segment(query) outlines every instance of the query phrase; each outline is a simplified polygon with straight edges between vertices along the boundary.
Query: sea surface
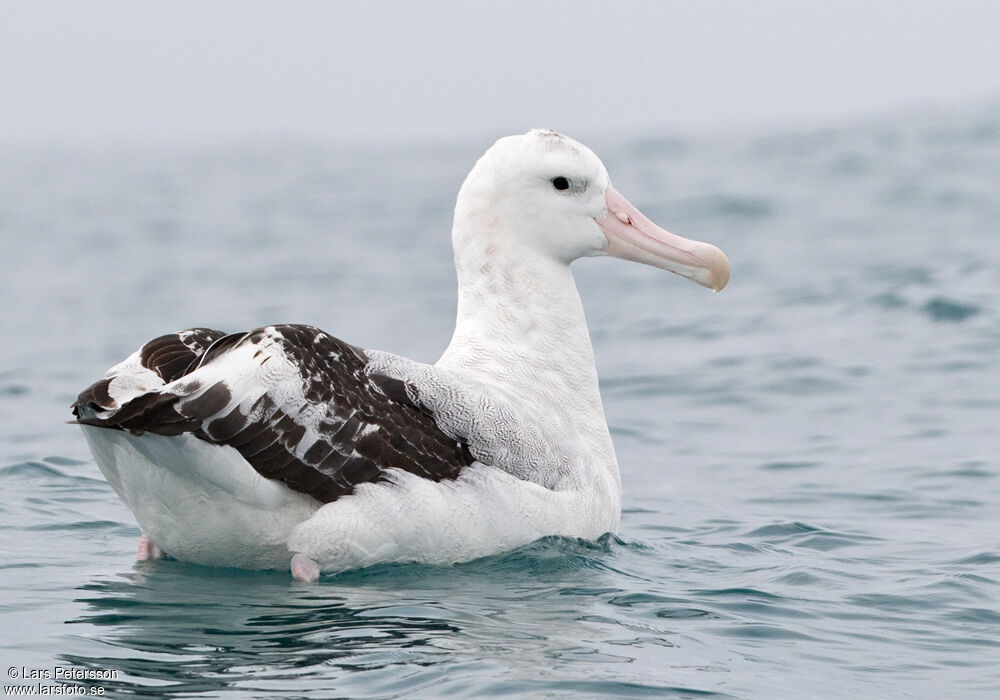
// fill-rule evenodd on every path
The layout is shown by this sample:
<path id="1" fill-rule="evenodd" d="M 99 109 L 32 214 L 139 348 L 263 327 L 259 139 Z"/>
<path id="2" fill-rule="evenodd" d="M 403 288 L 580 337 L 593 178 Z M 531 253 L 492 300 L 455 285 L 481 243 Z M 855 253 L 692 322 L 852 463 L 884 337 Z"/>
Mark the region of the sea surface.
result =
<path id="1" fill-rule="evenodd" d="M 312 323 L 352 343 L 433 361 L 449 341 L 456 301 L 449 235 L 451 210 L 460 182 L 491 139 L 369 147 L 296 139 L 206 145 L 0 146 L 0 630 L 5 692 L 16 682 L 54 686 L 56 668 L 108 678 L 67 680 L 77 690 L 119 697 L 353 697 L 1000 698 L 1000 106 L 993 104 L 898 113 L 819 127 L 692 135 L 668 132 L 640 137 L 576 134 L 604 158 L 617 188 L 666 229 L 720 245 L 733 263 L 731 285 L 719 295 L 661 271 L 605 257 L 573 265 L 587 312 L 624 485 L 622 530 L 595 543 L 549 538 L 508 554 L 453 567 L 387 565 L 297 586 L 288 573 L 205 568 L 174 561 L 133 562 L 139 528 L 101 476 L 67 408 L 79 391 L 151 336 L 196 325 L 238 330 L 276 322 Z"/>

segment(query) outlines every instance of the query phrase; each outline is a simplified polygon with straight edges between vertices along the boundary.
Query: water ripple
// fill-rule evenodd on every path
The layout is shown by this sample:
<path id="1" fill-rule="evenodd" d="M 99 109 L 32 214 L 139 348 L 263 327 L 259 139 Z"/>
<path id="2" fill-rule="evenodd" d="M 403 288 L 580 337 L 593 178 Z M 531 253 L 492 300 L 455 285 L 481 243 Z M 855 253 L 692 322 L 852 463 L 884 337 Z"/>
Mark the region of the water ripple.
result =
<path id="1" fill-rule="evenodd" d="M 927 301 L 920 309 L 934 321 L 945 322 L 957 322 L 964 321 L 982 312 L 982 308 L 975 304 L 965 303 L 944 297 L 935 297 Z"/>

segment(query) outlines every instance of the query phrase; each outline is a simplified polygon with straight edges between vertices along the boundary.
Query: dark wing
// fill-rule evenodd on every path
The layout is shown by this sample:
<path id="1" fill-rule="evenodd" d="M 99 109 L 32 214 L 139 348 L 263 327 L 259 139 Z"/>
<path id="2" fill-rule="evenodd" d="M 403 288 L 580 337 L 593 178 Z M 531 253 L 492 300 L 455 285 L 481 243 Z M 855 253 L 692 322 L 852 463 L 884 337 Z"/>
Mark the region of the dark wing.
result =
<path id="1" fill-rule="evenodd" d="M 205 328 L 193 328 L 158 337 L 148 342 L 121 363 L 110 369 L 101 380 L 96 382 L 80 393 L 72 408 L 77 418 L 97 412 L 114 410 L 136 396 L 171 382 L 188 372 L 214 342 L 227 334 L 221 331 Z"/>
<path id="2" fill-rule="evenodd" d="M 76 412 L 80 423 L 124 430 L 137 434 L 148 432 L 164 435 L 190 434 L 205 441 L 235 448 L 257 472 L 326 503 L 352 492 L 356 484 L 383 480 L 387 469 L 401 469 L 435 481 L 456 478 L 461 470 L 475 461 L 466 445 L 443 433 L 429 413 L 410 400 L 411 393 L 402 381 L 366 373 L 367 359 L 363 352 L 313 327 L 300 325 L 267 326 L 247 333 L 219 337 L 178 375 L 162 386 L 139 394 L 109 411 L 92 387 L 80 397 L 92 410 Z M 162 358 L 172 356 L 164 348 Z"/>

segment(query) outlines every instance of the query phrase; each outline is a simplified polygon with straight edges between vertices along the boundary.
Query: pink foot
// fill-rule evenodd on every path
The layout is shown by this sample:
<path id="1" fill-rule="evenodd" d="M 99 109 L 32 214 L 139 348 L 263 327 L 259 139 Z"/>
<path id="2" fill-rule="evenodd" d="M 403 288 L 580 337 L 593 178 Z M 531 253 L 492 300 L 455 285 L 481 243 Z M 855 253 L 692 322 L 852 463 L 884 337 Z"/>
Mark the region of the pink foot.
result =
<path id="1" fill-rule="evenodd" d="M 148 537 L 144 532 L 139 540 L 136 556 L 136 561 L 146 561 L 165 558 L 164 552 L 153 542 Z"/>
<path id="2" fill-rule="evenodd" d="M 312 583 L 318 581 L 320 571 L 319 564 L 304 554 L 297 553 L 292 556 L 290 568 L 294 579 L 301 582 Z"/>

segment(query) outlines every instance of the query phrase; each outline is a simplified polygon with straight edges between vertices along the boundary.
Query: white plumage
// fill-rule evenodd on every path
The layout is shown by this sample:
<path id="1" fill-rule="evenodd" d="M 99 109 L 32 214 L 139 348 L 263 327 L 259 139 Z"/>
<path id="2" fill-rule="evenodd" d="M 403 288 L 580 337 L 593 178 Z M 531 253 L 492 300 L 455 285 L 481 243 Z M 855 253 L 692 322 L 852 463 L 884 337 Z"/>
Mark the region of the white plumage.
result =
<path id="1" fill-rule="evenodd" d="M 276 326 L 228 336 L 208 329 L 194 329 L 153 339 L 82 394 L 74 408 L 102 472 L 134 514 L 150 543 L 140 553 L 159 553 L 202 564 L 256 568 L 290 568 L 299 579 L 388 561 L 458 562 L 510 549 L 550 534 L 592 539 L 619 528 L 620 475 L 600 399 L 592 348 L 569 264 L 580 256 L 608 254 L 672 270 L 719 291 L 729 278 L 728 262 L 716 247 L 673 236 L 646 219 L 613 188 L 601 161 L 583 146 L 555 132 L 538 130 L 500 140 L 479 160 L 460 190 L 452 233 L 460 292 L 456 326 L 451 343 L 435 366 L 417 363 L 386 352 L 360 350 L 308 326 Z"/>

